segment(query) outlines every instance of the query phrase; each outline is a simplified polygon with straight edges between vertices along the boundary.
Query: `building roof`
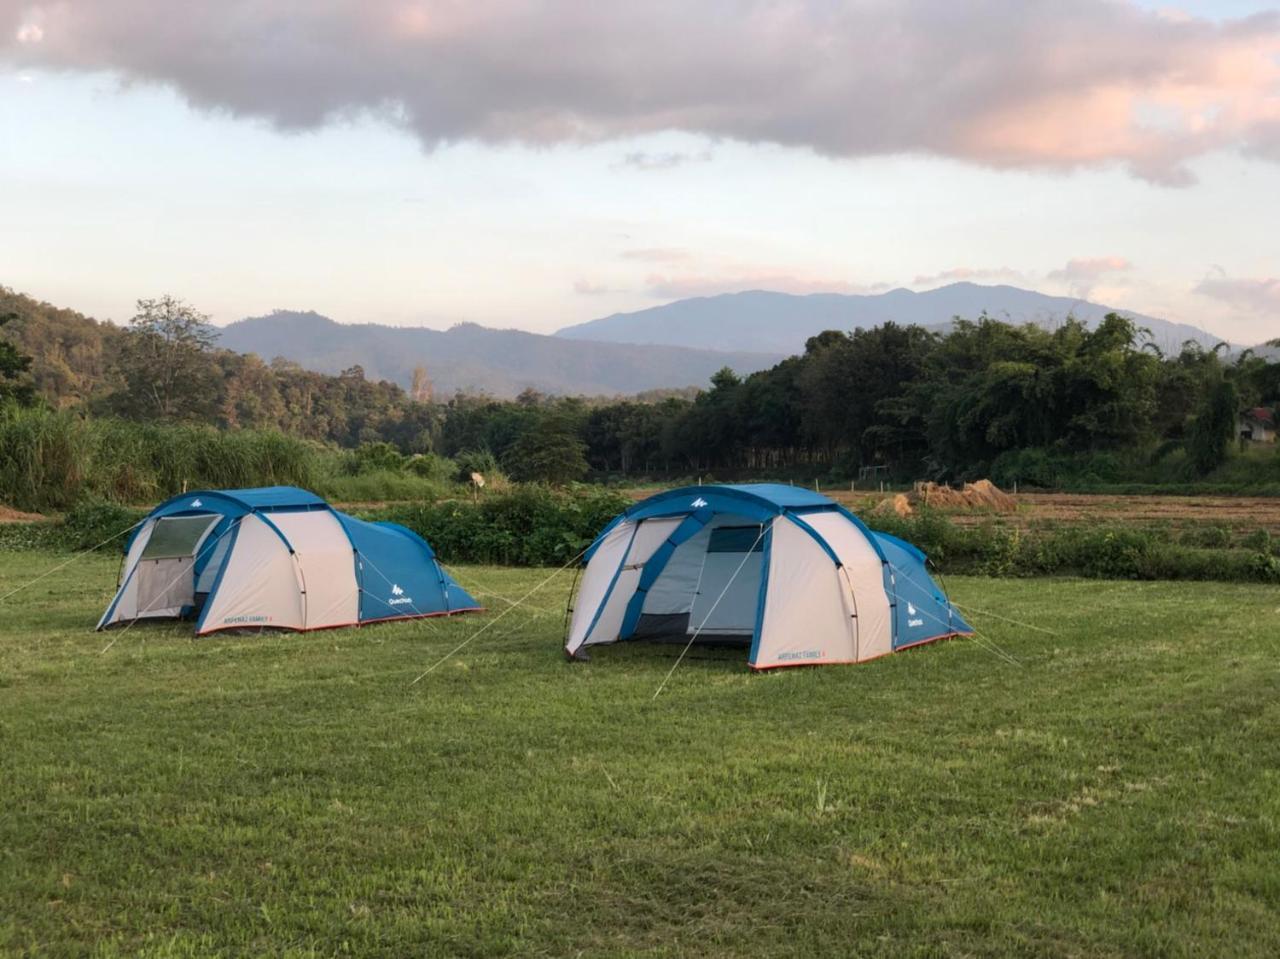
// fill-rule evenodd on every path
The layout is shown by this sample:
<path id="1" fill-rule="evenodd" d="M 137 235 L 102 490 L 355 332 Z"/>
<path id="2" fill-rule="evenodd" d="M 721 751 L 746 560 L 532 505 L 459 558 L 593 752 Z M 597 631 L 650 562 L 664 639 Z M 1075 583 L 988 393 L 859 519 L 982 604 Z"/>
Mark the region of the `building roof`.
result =
<path id="1" fill-rule="evenodd" d="M 1241 415 L 1246 419 L 1252 420 L 1267 427 L 1275 427 L 1275 415 L 1272 409 L 1265 407 L 1256 407 L 1244 411 Z"/>

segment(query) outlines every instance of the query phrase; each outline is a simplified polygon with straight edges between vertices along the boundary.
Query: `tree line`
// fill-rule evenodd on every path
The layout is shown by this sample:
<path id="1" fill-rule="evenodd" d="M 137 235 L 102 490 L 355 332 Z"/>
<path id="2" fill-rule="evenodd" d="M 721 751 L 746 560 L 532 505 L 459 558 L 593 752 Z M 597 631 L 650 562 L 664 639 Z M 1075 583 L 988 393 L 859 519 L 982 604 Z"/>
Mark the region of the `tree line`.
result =
<path id="1" fill-rule="evenodd" d="M 890 323 L 850 333 L 830 331 L 809 339 L 803 353 L 745 378 L 725 368 L 705 388 L 624 399 L 551 397 L 527 391 L 514 400 L 462 395 L 436 401 L 388 382 L 370 382 L 358 366 L 334 376 L 307 371 L 293 363 L 220 350 L 208 318 L 172 296 L 142 301 L 128 327 L 107 325 L 0 289 L 0 316 L 10 318 L 0 337 L 0 398 L 46 405 L 151 422 L 204 423 L 227 429 L 273 429 L 346 448 L 387 448 L 404 454 L 431 453 L 504 470 L 517 479 L 564 482 L 600 474 L 855 476 L 873 466 L 900 477 L 959 479 L 980 475 L 1043 483 L 1046 462 L 1176 463 L 1185 478 L 1208 474 L 1231 455 L 1240 409 L 1280 404 L 1280 361 L 1187 343 L 1168 356 L 1128 319 L 1112 313 L 1093 329 L 1069 318 L 1052 330 L 991 319 L 956 320 L 946 332 Z"/>

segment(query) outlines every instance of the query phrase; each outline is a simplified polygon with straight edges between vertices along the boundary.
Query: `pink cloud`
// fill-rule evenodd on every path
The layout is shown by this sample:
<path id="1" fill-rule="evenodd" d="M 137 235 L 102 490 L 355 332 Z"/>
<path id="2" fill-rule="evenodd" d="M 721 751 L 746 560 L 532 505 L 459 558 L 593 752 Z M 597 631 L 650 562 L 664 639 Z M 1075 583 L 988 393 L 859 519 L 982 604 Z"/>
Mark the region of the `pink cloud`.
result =
<path id="1" fill-rule="evenodd" d="M 428 148 L 460 140 L 538 144 L 611 140 L 667 130 L 806 148 L 840 158 L 911 153 L 945 156 L 990 166 L 1059 170 L 1121 164 L 1143 177 L 1170 185 L 1190 182 L 1188 161 L 1212 151 L 1234 147 L 1260 157 L 1280 160 L 1280 11 L 1224 20 L 1165 15 L 1121 0 L 969 0 L 897 0 L 893 2 L 758 0 L 694 5 L 678 0 L 582 4 L 567 0 L 335 0 L 243 0 L 175 5 L 172 0 L 99 0 L 83 3 L 0 0 L 0 54 L 22 67 L 114 72 L 124 79 L 168 84 L 200 107 L 266 120 L 284 129 L 310 128 L 363 111 L 403 125 Z M 686 162 L 684 155 L 639 153 L 631 164 L 647 169 Z"/>
<path id="2" fill-rule="evenodd" d="M 1218 300 L 1238 309 L 1268 315 L 1280 315 L 1280 278 L 1230 278 L 1224 275 L 1204 278 L 1194 289 L 1195 293 Z"/>
<path id="3" fill-rule="evenodd" d="M 1060 282 L 1066 285 L 1073 295 L 1083 298 L 1087 297 L 1106 275 L 1132 270 L 1132 265 L 1128 259 L 1118 256 L 1105 256 L 1103 257 L 1070 259 L 1063 268 L 1048 273 L 1048 279 Z"/>

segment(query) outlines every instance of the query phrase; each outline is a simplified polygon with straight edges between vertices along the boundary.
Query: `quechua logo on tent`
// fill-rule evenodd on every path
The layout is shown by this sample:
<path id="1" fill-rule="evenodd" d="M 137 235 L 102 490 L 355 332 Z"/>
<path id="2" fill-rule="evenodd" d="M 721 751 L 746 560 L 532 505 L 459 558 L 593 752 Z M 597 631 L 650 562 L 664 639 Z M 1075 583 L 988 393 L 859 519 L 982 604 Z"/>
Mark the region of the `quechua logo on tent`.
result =
<path id="1" fill-rule="evenodd" d="M 392 598 L 388 601 L 388 605 L 394 606 L 401 605 L 412 605 L 412 598 L 404 595 L 404 590 L 397 584 L 393 584 L 391 590 Z"/>
<path id="2" fill-rule="evenodd" d="M 691 508 L 700 508 L 705 507 L 709 505 L 705 499 L 698 497 L 691 504 Z"/>
<path id="3" fill-rule="evenodd" d="M 924 621 L 923 618 L 909 618 L 908 623 L 908 627 L 919 627 L 924 625 Z M 915 606 L 908 601 L 907 608 L 909 617 L 916 617 L 918 612 Z"/>

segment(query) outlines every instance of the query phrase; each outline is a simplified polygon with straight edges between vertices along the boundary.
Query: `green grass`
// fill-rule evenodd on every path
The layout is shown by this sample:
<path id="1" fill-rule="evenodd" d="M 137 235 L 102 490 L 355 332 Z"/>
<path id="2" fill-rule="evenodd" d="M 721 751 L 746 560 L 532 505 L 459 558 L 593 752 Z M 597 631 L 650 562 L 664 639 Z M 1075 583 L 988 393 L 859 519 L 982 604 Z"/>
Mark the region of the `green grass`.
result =
<path id="1" fill-rule="evenodd" d="M 862 665 L 749 674 L 741 653 L 692 652 L 658 701 L 651 699 L 677 650 L 643 645 L 598 650 L 590 664 L 566 664 L 559 644 L 566 575 L 530 600 L 547 613 L 509 615 L 414 687 L 409 681 L 486 622 L 479 616 L 320 633 L 193 639 L 181 626 L 129 629 L 107 653 L 91 627 L 114 583 L 114 559 L 91 556 L 0 605 L 0 952 L 11 955 L 329 955 L 394 956 L 689 955 L 1272 956 L 1280 953 L 1280 592 L 1274 586 L 949 578 L 959 601 L 1060 630 L 1055 637 L 992 621 L 985 635 L 1021 662 L 1012 666 L 970 641 L 949 642 Z M 529 590 L 547 571 L 461 567 L 460 577 L 513 597 Z M 65 557 L 65 553 L 0 553 L 0 594 Z"/>

